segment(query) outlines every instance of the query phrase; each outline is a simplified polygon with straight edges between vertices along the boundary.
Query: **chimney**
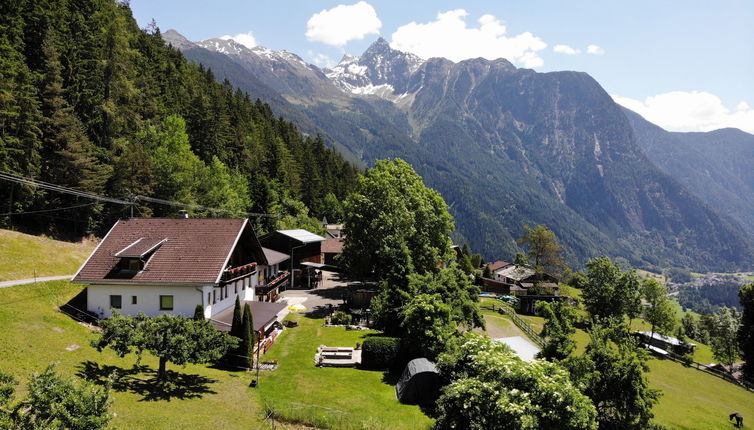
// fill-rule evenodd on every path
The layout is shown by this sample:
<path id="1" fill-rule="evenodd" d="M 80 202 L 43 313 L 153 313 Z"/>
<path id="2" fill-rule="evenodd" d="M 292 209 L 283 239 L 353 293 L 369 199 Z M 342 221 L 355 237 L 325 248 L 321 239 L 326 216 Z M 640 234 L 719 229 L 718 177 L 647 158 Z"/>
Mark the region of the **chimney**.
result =
<path id="1" fill-rule="evenodd" d="M 187 211 L 185 210 L 179 210 L 178 212 L 179 218 L 189 219 L 189 215 Z"/>

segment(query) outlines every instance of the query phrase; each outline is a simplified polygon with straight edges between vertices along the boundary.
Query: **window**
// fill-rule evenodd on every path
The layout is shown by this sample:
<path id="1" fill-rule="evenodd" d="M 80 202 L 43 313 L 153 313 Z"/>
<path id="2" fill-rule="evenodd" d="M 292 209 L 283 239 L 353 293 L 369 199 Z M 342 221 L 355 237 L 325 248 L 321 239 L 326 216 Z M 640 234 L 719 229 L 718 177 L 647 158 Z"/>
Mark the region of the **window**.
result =
<path id="1" fill-rule="evenodd" d="M 160 310 L 173 310 L 173 296 L 171 295 L 160 295 Z"/>
<path id="2" fill-rule="evenodd" d="M 234 294 L 238 294 L 238 281 L 234 283 Z"/>
<path id="3" fill-rule="evenodd" d="M 211 294 L 212 293 L 208 292 L 207 301 L 208 306 L 212 301 L 211 298 Z"/>
<path id="4" fill-rule="evenodd" d="M 110 307 L 116 309 L 121 309 L 122 305 L 122 296 L 120 295 L 110 295 Z"/>
<path id="5" fill-rule="evenodd" d="M 249 280 L 248 276 L 246 279 L 245 277 L 242 283 L 242 290 L 245 290 L 249 281 Z"/>
<path id="6" fill-rule="evenodd" d="M 136 305 L 137 303 L 137 296 L 132 296 L 131 303 L 132 305 Z"/>
<path id="7" fill-rule="evenodd" d="M 137 271 L 141 270 L 141 264 L 140 260 L 136 259 L 128 259 L 128 270 Z"/>
<path id="8" fill-rule="evenodd" d="M 212 295 L 213 293 L 213 298 L 212 302 L 213 304 L 216 303 L 217 299 L 217 290 L 213 289 Z"/>

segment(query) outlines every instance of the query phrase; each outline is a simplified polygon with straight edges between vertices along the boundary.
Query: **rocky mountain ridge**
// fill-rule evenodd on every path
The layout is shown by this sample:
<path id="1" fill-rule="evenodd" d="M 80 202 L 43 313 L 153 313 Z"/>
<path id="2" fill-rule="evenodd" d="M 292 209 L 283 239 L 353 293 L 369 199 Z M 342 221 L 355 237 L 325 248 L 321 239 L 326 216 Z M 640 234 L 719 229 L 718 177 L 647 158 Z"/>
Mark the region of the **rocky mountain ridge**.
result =
<path id="1" fill-rule="evenodd" d="M 637 266 L 739 267 L 751 264 L 752 240 L 741 233 L 738 221 L 715 211 L 694 193 L 652 163 L 636 140 L 631 121 L 595 80 L 583 72 L 538 73 L 528 69 L 518 69 L 506 60 L 471 59 L 455 63 L 443 58 L 423 59 L 391 48 L 385 39 L 378 39 L 359 57 L 345 56 L 337 66 L 325 71 L 279 52 L 274 61 L 256 53 L 233 54 L 229 47 L 212 40 L 182 50 L 188 57 L 201 62 L 197 49 L 222 54 L 289 103 L 271 104 L 285 114 L 289 110 L 329 138 L 343 152 L 368 165 L 376 158 L 401 157 L 412 163 L 429 185 L 439 190 L 450 205 L 457 222 L 457 241 L 467 241 L 489 258 L 510 258 L 518 249 L 515 241 L 525 225 L 544 223 L 554 230 L 567 247 L 569 260 L 576 265 L 598 255 L 622 256 Z M 250 85 L 243 89 L 254 94 L 268 90 Z M 227 68 L 224 63 L 209 66 Z"/>

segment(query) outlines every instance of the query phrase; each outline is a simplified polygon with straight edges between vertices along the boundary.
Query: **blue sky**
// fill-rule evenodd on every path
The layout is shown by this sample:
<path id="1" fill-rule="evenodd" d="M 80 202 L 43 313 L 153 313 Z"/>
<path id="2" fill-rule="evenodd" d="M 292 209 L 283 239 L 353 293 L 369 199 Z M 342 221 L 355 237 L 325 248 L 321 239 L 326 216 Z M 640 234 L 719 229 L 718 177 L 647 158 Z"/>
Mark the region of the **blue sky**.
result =
<path id="1" fill-rule="evenodd" d="M 311 0 L 263 1 L 216 0 L 211 2 L 192 0 L 131 0 L 131 7 L 140 26 L 145 26 L 153 17 L 162 30 L 176 29 L 191 40 L 252 33 L 250 37 L 236 39 L 278 50 L 287 49 L 318 65 L 334 64 L 344 53 L 359 54 L 380 35 L 395 47 L 424 57 L 443 56 L 458 62 L 468 56 L 506 57 L 519 67 L 529 67 L 542 72 L 561 70 L 584 71 L 596 78 L 615 99 L 667 129 L 684 131 L 707 130 L 733 125 L 754 134 L 754 2 L 747 0 L 695 1 L 645 0 L 629 1 L 418 1 L 315 1 Z"/>

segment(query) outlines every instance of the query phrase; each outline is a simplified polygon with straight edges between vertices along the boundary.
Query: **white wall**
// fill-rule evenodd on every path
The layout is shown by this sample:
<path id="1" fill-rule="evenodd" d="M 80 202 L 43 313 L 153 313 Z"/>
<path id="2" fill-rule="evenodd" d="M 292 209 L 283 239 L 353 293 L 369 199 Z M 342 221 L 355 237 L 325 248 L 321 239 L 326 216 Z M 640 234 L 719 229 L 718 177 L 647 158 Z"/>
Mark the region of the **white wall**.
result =
<path id="1" fill-rule="evenodd" d="M 121 295 L 122 308 L 118 311 L 124 315 L 135 315 L 140 312 L 150 316 L 156 316 L 167 313 L 180 314 L 187 316 L 193 316 L 197 304 L 202 304 L 202 294 L 197 287 L 183 286 L 174 287 L 160 286 L 103 285 L 89 285 L 87 291 L 87 309 L 103 318 L 112 316 L 110 305 L 110 295 Z M 173 311 L 160 311 L 160 295 L 173 295 Z M 132 296 L 137 296 L 137 304 L 132 304 Z"/>
<path id="2" fill-rule="evenodd" d="M 124 315 L 135 315 L 140 312 L 150 316 L 155 316 L 167 313 L 180 314 L 191 317 L 194 313 L 197 304 L 203 305 L 205 318 L 209 318 L 234 305 L 237 294 L 242 301 L 256 301 L 255 288 L 258 284 L 258 271 L 243 279 L 239 280 L 221 288 L 210 285 L 201 287 L 138 286 L 128 285 L 89 285 L 87 292 L 87 309 L 103 318 L 109 318 L 112 314 L 110 307 L 110 295 L 121 295 L 122 308 L 118 311 Z M 161 311 L 159 304 L 159 295 L 173 295 L 173 311 Z M 137 296 L 137 305 L 132 305 L 132 296 Z M 227 297 L 224 296 L 227 289 Z"/>

